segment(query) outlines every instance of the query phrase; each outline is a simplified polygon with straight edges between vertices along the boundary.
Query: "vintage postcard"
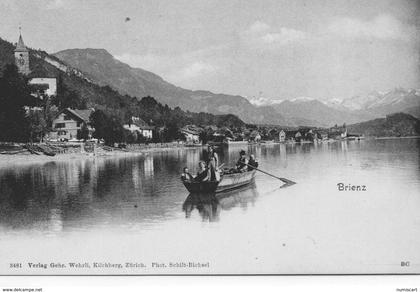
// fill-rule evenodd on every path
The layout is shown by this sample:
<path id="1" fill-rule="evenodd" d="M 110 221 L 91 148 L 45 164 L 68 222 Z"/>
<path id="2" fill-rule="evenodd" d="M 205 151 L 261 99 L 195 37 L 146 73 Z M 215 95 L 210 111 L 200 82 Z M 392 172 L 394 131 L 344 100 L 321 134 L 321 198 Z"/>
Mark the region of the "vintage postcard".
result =
<path id="1" fill-rule="evenodd" d="M 0 0 L 0 275 L 299 275 L 420 274 L 420 2 L 412 0 L 315 0 L 311 1 L 211 0 L 196 1 L 148 0 L 101 1 L 95 0 Z"/>

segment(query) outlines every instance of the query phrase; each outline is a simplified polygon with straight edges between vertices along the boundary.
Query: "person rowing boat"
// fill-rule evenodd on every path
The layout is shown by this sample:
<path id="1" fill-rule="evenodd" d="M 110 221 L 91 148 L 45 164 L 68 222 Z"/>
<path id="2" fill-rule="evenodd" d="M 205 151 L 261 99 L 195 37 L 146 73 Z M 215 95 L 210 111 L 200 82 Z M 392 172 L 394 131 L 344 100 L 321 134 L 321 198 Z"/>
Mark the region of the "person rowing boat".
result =
<path id="1" fill-rule="evenodd" d="M 240 157 L 237 162 L 236 165 L 236 172 L 244 172 L 248 170 L 248 159 L 246 158 L 246 154 L 245 150 L 241 150 L 240 153 Z"/>
<path id="2" fill-rule="evenodd" d="M 258 161 L 256 159 L 254 154 L 251 154 L 248 162 L 248 166 L 249 166 L 251 170 L 257 168 L 258 168 Z"/>
<path id="3" fill-rule="evenodd" d="M 222 168 L 223 164 L 218 167 L 216 173 L 220 174 L 220 179 L 212 180 L 209 167 L 206 168 L 206 164 L 204 162 L 200 162 L 200 169 L 193 181 L 183 180 L 184 185 L 190 193 L 217 193 L 224 192 L 246 186 L 254 182 L 255 174 L 258 171 L 265 174 L 282 181 L 286 184 L 281 187 L 289 186 L 296 183 L 285 178 L 279 177 L 258 168 L 259 166 L 257 161 L 254 155 L 250 155 L 250 160 L 247 159 L 245 150 L 241 150 L 240 153 L 241 157 L 238 160 L 236 167 L 228 169 L 228 167 L 222 171 L 218 170 Z"/>

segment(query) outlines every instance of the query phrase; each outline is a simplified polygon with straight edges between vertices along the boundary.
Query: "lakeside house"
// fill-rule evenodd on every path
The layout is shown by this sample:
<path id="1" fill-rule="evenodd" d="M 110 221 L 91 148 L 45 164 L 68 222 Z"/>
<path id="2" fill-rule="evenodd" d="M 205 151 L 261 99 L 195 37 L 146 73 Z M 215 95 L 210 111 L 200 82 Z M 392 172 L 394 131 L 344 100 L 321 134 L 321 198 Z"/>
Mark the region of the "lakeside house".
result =
<path id="1" fill-rule="evenodd" d="M 259 132 L 255 130 L 251 132 L 249 138 L 250 136 L 250 141 L 259 142 L 261 141 L 261 136 Z"/>
<path id="2" fill-rule="evenodd" d="M 301 135 L 300 131 L 297 131 L 294 135 L 294 140 L 297 142 L 301 142 L 302 138 L 302 133 Z"/>
<path id="3" fill-rule="evenodd" d="M 204 127 L 204 131 L 208 132 L 212 132 L 215 133 L 218 129 L 218 127 L 214 125 L 208 125 Z"/>
<path id="4" fill-rule="evenodd" d="M 55 96 L 57 93 L 57 85 L 56 78 L 52 77 L 37 77 L 29 80 L 29 84 L 33 86 L 32 87 L 36 89 L 40 89 L 41 90 L 36 90 L 36 91 L 35 95 L 39 95 L 40 91 L 42 90 L 43 93 L 48 96 Z M 48 74 L 47 74 L 43 76 L 48 76 Z"/>
<path id="5" fill-rule="evenodd" d="M 49 134 L 50 139 L 64 140 L 68 140 L 77 139 L 80 132 L 84 126 L 88 129 L 88 134 L 89 140 L 92 136 L 94 130 L 91 126 L 89 118 L 94 111 L 93 109 L 82 110 L 78 110 L 67 108 L 58 113 L 52 124 L 52 130 Z"/>
<path id="6" fill-rule="evenodd" d="M 128 130 L 132 133 L 136 132 L 140 134 L 145 138 L 148 139 L 152 139 L 153 137 L 153 131 L 154 127 L 148 125 L 145 121 L 138 117 L 132 116 L 129 123 L 123 125 L 124 129 Z"/>
<path id="7" fill-rule="evenodd" d="M 197 130 L 193 129 L 190 128 L 186 126 L 181 129 L 181 132 L 185 137 L 187 143 L 193 143 L 197 144 L 200 143 L 200 136 L 199 138 L 200 133 Z"/>
<path id="8" fill-rule="evenodd" d="M 328 133 L 328 138 L 331 139 L 339 140 L 343 138 L 342 137 L 343 132 L 339 130 L 331 129 L 330 129 Z"/>
<path id="9" fill-rule="evenodd" d="M 304 140 L 306 141 L 310 141 L 312 142 L 316 140 L 317 138 L 317 136 L 312 129 L 309 129 L 304 135 Z"/>
<path id="10" fill-rule="evenodd" d="M 347 137 L 347 129 L 346 124 L 344 124 L 341 126 L 336 125 L 334 126 L 329 128 L 328 131 L 328 138 L 331 139 L 339 140 L 344 139 Z"/>
<path id="11" fill-rule="evenodd" d="M 279 137 L 279 142 L 285 142 L 286 140 L 286 132 L 284 130 L 280 130 L 278 137 Z"/>
<path id="12" fill-rule="evenodd" d="M 319 130 L 317 131 L 318 137 L 319 139 L 323 141 L 329 140 L 328 139 L 328 131 L 326 130 Z"/>

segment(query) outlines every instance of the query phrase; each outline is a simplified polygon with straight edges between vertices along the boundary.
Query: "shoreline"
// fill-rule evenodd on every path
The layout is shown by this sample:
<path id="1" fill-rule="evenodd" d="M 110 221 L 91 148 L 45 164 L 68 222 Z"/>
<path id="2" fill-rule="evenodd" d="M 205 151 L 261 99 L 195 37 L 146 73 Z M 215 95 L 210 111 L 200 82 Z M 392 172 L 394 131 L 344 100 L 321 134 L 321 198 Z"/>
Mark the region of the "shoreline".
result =
<path id="1" fill-rule="evenodd" d="M 150 153 L 171 151 L 175 150 L 184 149 L 194 149 L 189 147 L 164 147 L 160 148 L 156 147 L 157 148 L 146 148 L 141 150 L 135 151 L 124 151 L 116 150 L 108 152 L 102 152 L 95 155 L 92 153 L 85 152 L 61 153 L 54 156 L 41 155 L 27 154 L 12 154 L 8 155 L 6 154 L 0 155 L 0 169 L 5 168 L 9 168 L 19 166 L 23 166 L 38 165 L 47 163 L 52 162 L 65 162 L 79 160 L 88 160 L 103 159 L 116 158 L 127 157 L 144 156 Z"/>
<path id="2" fill-rule="evenodd" d="M 398 137 L 394 137 L 390 136 L 392 137 L 375 137 L 372 139 L 377 140 L 392 139 L 419 139 L 420 137 L 420 136 L 406 136 Z"/>
<path id="3" fill-rule="evenodd" d="M 96 155 L 88 152 L 80 152 L 80 151 L 68 153 L 59 153 L 54 156 L 40 155 L 31 154 L 27 153 L 23 154 L 9 154 L 11 155 L 4 154 L 0 155 L 0 169 L 21 166 L 40 165 L 51 162 L 65 162 L 77 160 L 88 160 L 103 159 L 140 156 L 147 155 L 150 153 L 172 151 L 182 149 L 200 149 L 206 146 L 197 146 L 195 147 L 154 147 L 131 150 L 117 150 L 97 153 Z M 365 137 L 365 140 L 371 140 L 404 139 L 419 139 L 420 136 L 408 136 L 406 137 Z M 286 142 L 285 145 L 292 145 Z M 295 143 L 299 145 L 304 143 Z M 332 142 L 340 141 L 339 139 Z"/>

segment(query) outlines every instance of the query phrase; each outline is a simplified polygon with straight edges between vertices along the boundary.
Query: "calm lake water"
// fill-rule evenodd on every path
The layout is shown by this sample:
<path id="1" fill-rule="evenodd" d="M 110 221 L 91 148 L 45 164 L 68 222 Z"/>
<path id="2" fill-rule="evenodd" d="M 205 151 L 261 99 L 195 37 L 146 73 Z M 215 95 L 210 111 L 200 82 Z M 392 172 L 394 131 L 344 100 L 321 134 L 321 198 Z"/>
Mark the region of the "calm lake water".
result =
<path id="1" fill-rule="evenodd" d="M 0 169 L 0 273 L 72 274 L 219 273 L 274 273 L 289 274 L 312 273 L 420 273 L 420 139 L 396 139 L 387 140 L 340 142 L 324 144 L 249 146 L 248 151 L 255 154 L 259 160 L 261 169 L 297 182 L 294 186 L 280 188 L 281 182 L 261 173 L 257 174 L 254 185 L 243 190 L 230 193 L 218 199 L 205 196 L 190 196 L 178 178 L 184 166 L 194 170 L 203 156 L 202 149 L 183 149 L 130 157 L 89 160 L 76 160 Z M 236 161 L 240 147 L 219 152 L 222 161 L 231 166 Z M 365 186 L 367 191 L 338 191 L 338 183 Z M 169 263 L 190 263 L 203 263 L 203 267 L 170 267 Z M 63 268 L 29 267 L 28 263 L 41 264 L 65 264 Z M 96 263 L 123 264 L 122 269 L 117 266 L 97 268 L 92 266 Z M 86 268 L 69 268 L 71 263 L 89 263 Z M 22 263 L 22 268 L 10 268 L 10 263 Z M 126 262 L 138 265 L 126 268 Z M 401 262 L 409 262 L 409 266 L 401 266 Z"/>

